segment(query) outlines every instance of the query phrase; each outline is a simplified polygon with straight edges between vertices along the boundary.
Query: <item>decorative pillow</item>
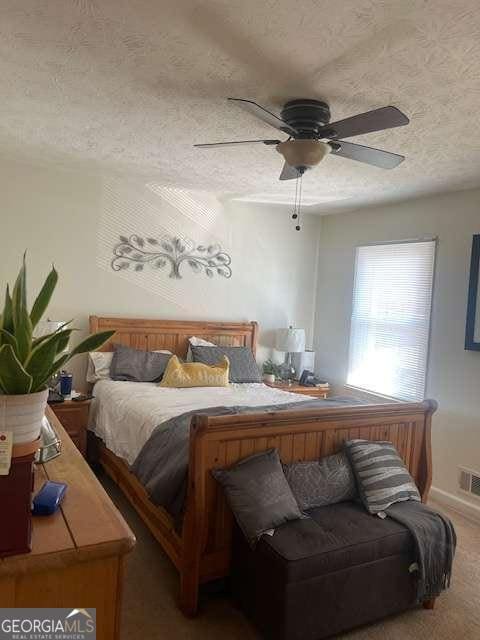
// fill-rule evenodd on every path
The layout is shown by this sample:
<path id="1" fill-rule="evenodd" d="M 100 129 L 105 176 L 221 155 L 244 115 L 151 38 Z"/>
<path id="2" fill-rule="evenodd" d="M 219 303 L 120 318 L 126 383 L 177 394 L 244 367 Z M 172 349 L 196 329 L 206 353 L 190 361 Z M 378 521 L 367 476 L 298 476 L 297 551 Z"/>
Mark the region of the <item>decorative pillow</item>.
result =
<path id="1" fill-rule="evenodd" d="M 301 510 L 306 510 L 355 499 L 358 495 L 354 475 L 346 454 L 342 452 L 318 460 L 301 462 L 284 465 L 283 469 L 287 480 Z"/>
<path id="2" fill-rule="evenodd" d="M 353 469 L 355 475 L 360 496 L 365 507 L 370 513 L 375 514 L 383 511 L 396 502 L 411 500 L 421 501 L 419 493 L 414 481 L 393 444 L 387 441 L 373 441 L 357 439 L 345 442 L 345 449 Z"/>
<path id="3" fill-rule="evenodd" d="M 215 387 L 228 386 L 229 361 L 227 357 L 221 358 L 219 362 L 212 366 L 196 362 L 185 363 L 181 362 L 177 356 L 172 356 L 169 362 L 160 385 L 164 387 L 187 388 L 192 387 Z"/>
<path id="4" fill-rule="evenodd" d="M 303 517 L 285 477 L 277 450 L 271 449 L 264 452 L 258 453 L 242 460 L 229 469 L 212 470 L 212 474 L 224 489 L 227 500 L 239 525 L 250 544 L 254 546 L 260 536 L 264 533 L 290 520 L 295 520 Z"/>
<path id="5" fill-rule="evenodd" d="M 169 361 L 173 356 L 167 353 L 143 351 L 116 344 L 114 347 L 114 352 L 110 368 L 110 376 L 113 380 L 120 381 L 150 382 L 159 381 L 162 377 Z"/>
<path id="6" fill-rule="evenodd" d="M 94 384 L 98 381 L 104 379 L 110 379 L 110 369 L 113 356 L 113 352 L 101 352 L 97 351 L 88 353 L 88 362 L 86 378 L 87 382 Z"/>
<path id="7" fill-rule="evenodd" d="M 191 347 L 194 346 L 217 346 L 213 343 L 198 337 L 193 336 L 188 339 L 189 343 L 186 358 L 186 362 L 192 362 L 193 360 L 192 352 Z"/>
<path id="8" fill-rule="evenodd" d="M 93 384 L 103 379 L 112 379 L 110 370 L 111 368 L 111 364 L 114 352 L 90 352 L 88 355 L 88 361 L 86 377 L 87 382 Z M 152 353 L 160 353 L 172 355 L 172 352 L 168 350 L 157 350 Z"/>
<path id="9" fill-rule="evenodd" d="M 252 352 L 249 347 L 210 346 L 192 346 L 193 361 L 208 364 L 212 364 L 217 361 L 223 356 L 227 356 L 230 362 L 230 382 L 243 383 L 254 383 L 262 381 L 260 373 Z"/>

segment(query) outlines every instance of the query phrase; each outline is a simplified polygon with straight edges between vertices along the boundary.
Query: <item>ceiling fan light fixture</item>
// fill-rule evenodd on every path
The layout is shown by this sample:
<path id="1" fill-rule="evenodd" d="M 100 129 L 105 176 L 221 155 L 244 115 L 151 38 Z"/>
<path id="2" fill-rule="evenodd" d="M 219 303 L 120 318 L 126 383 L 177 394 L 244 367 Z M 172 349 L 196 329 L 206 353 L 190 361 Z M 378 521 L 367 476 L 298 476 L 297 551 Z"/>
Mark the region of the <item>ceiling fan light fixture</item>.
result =
<path id="1" fill-rule="evenodd" d="M 330 144 L 311 139 L 298 139 L 296 140 L 291 140 L 279 143 L 276 147 L 277 151 L 284 157 L 285 161 L 288 165 L 297 169 L 301 167 L 306 168 L 310 168 L 318 165 L 331 150 Z"/>

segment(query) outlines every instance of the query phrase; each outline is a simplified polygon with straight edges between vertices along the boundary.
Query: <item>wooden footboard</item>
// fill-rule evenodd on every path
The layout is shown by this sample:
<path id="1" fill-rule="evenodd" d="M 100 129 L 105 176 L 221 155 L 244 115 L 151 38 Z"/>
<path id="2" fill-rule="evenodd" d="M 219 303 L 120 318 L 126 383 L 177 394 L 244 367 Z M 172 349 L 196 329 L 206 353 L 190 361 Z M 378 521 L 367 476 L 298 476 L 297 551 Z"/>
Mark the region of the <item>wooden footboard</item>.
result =
<path id="1" fill-rule="evenodd" d="M 420 489 L 422 501 L 426 501 L 431 483 L 431 417 L 437 406 L 434 401 L 427 400 L 422 403 L 371 405 L 220 416 L 216 417 L 200 416 L 194 418 L 191 429 L 188 498 L 182 535 L 181 566 L 181 607 L 186 615 L 195 615 L 198 604 L 198 587 L 201 582 L 228 575 L 230 560 L 230 547 L 232 528 L 232 516 L 221 491 L 211 474 L 211 469 L 226 467 L 251 454 L 271 448 L 278 448 L 283 463 L 317 459 L 339 451 L 347 439 L 387 440 L 394 443 Z"/>
<path id="2" fill-rule="evenodd" d="M 251 454 L 273 448 L 278 448 L 283 463 L 317 459 L 339 451 L 345 440 L 356 438 L 375 440 L 388 440 L 394 443 L 418 485 L 423 501 L 426 501 L 431 483 L 431 417 L 437 406 L 434 400 L 416 404 L 401 404 L 369 405 L 260 413 L 212 417 L 198 416 L 192 420 L 190 442 L 189 481 L 186 511 L 181 536 L 176 532 L 172 518 L 163 508 L 154 506 L 143 487 L 125 463 L 102 445 L 100 449 L 100 462 L 122 490 L 180 572 L 181 584 L 181 608 L 186 615 L 196 615 L 198 604 L 198 591 L 200 583 L 229 575 L 232 516 L 222 492 L 211 474 L 211 469 L 226 467 Z"/>

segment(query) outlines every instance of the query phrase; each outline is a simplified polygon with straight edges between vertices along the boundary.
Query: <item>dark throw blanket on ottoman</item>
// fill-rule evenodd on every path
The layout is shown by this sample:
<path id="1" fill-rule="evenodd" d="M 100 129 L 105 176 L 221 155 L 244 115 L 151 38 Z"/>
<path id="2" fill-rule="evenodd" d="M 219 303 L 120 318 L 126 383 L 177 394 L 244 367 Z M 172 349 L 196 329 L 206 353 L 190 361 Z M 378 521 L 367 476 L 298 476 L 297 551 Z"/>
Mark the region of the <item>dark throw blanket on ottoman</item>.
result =
<path id="1" fill-rule="evenodd" d="M 448 518 L 425 505 L 415 501 L 406 501 L 391 505 L 385 512 L 388 516 L 406 527 L 410 532 L 414 541 L 415 562 L 410 569 L 418 572 L 417 593 L 417 602 L 420 603 L 437 597 L 442 591 L 450 586 L 452 567 L 456 546 L 456 533 L 452 523 Z"/>

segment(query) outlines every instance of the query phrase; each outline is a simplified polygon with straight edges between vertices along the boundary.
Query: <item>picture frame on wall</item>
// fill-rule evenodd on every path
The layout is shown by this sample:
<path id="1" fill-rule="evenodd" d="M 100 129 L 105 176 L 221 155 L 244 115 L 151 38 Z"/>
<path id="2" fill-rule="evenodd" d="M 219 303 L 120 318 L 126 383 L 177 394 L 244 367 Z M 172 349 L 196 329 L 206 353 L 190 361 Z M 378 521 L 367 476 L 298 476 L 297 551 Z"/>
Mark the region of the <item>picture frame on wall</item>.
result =
<path id="1" fill-rule="evenodd" d="M 465 350 L 471 350 L 480 351 L 480 293 L 479 288 L 480 280 L 479 276 L 480 264 L 480 233 L 473 236 L 471 256 L 469 286 L 468 295 L 465 342 Z"/>

